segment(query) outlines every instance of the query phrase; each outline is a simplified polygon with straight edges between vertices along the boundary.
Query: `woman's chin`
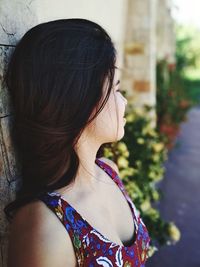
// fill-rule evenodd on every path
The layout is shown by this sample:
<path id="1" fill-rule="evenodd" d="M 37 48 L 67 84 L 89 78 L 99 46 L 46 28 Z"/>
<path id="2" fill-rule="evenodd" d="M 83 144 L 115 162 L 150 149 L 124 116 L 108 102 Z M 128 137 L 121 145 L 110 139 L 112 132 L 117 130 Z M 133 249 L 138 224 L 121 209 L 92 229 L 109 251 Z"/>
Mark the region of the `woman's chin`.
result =
<path id="1" fill-rule="evenodd" d="M 118 131 L 117 136 L 115 135 L 107 139 L 106 143 L 107 142 L 108 143 L 109 142 L 113 143 L 111 142 L 116 142 L 120 140 L 124 137 L 125 131 L 123 124 L 122 127 L 121 125 Z"/>
<path id="2" fill-rule="evenodd" d="M 121 140 L 124 136 L 125 132 L 124 127 L 121 127 L 123 128 L 119 131 L 118 136 L 116 141 L 117 141 Z"/>

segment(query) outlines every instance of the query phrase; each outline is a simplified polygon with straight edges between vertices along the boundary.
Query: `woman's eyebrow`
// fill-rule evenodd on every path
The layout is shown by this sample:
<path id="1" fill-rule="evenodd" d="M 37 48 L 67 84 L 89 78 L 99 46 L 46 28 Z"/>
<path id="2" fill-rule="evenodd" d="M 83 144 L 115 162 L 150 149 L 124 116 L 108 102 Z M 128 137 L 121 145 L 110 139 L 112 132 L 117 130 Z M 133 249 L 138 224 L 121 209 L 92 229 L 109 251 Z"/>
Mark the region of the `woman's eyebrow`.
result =
<path id="1" fill-rule="evenodd" d="M 116 84 L 117 86 L 120 82 L 120 81 L 119 79 Z"/>

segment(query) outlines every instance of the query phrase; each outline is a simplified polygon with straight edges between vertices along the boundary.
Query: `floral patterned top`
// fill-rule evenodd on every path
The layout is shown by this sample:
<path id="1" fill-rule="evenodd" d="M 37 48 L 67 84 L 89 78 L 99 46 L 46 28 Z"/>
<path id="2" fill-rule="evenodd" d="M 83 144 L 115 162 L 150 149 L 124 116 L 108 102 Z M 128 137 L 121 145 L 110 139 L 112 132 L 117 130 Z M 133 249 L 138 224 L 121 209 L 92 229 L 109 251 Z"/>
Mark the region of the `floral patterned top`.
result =
<path id="1" fill-rule="evenodd" d="M 103 235 L 96 229 L 89 224 L 63 197 L 59 192 L 48 192 L 40 196 L 39 199 L 41 200 L 52 210 L 62 223 L 68 232 L 73 244 L 78 266 L 86 266 L 93 267 L 97 266 L 112 267 L 116 266 L 121 267 L 144 267 L 146 262 L 150 239 L 147 229 L 133 203 L 127 193 L 122 182 L 117 173 L 111 166 L 96 158 L 95 163 L 103 169 L 114 181 L 122 192 L 128 202 L 132 212 L 135 229 L 134 242 L 128 246 L 116 244 L 117 243 L 111 241 Z"/>

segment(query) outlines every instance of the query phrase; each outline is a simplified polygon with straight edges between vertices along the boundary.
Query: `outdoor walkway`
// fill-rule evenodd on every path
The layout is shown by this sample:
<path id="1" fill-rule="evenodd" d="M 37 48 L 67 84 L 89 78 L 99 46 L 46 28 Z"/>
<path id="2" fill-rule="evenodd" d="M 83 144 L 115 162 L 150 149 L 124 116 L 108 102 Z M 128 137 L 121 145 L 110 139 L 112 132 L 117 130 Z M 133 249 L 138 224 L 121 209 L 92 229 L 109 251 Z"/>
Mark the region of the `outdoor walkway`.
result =
<path id="1" fill-rule="evenodd" d="M 200 107 L 195 107 L 188 112 L 188 121 L 181 124 L 181 131 L 178 137 L 178 146 L 170 152 L 168 161 L 166 163 L 166 177 L 160 184 L 165 196 L 160 205 L 160 209 L 162 217 L 167 220 L 174 221 L 181 231 L 181 240 L 174 246 L 165 246 L 155 253 L 149 260 L 145 266 L 148 267 L 200 267 Z"/>

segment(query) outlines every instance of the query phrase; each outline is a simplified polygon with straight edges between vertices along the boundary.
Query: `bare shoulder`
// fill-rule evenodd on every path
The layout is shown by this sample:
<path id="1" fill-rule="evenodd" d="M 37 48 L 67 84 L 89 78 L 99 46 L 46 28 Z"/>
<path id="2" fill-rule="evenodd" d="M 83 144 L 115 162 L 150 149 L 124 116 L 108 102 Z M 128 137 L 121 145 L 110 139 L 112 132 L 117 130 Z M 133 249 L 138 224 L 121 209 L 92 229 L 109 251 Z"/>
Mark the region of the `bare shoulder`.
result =
<path id="1" fill-rule="evenodd" d="M 18 210 L 11 224 L 10 233 L 8 252 L 8 267 L 45 267 L 58 266 L 56 267 L 71 266 L 76 266 L 76 258 L 74 252 L 72 243 L 68 233 L 64 227 L 64 226 L 57 217 L 43 202 L 38 200 L 25 205 Z"/>
<path id="2" fill-rule="evenodd" d="M 119 170 L 117 164 L 113 161 L 105 157 L 98 158 L 100 159 L 100 160 L 108 164 L 109 165 L 119 174 Z"/>

